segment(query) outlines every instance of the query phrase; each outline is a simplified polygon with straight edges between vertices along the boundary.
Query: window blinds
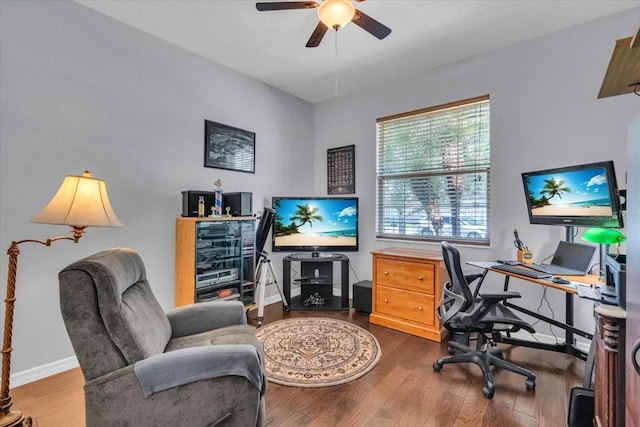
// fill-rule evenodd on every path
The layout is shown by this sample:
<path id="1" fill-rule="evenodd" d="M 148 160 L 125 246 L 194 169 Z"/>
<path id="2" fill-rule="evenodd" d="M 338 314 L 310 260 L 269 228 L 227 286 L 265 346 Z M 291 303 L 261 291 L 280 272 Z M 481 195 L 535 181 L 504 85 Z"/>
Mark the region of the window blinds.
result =
<path id="1" fill-rule="evenodd" d="M 377 237 L 417 240 L 443 240 L 460 241 L 489 245 L 490 129 L 489 95 L 453 103 L 378 119 L 377 124 L 377 174 L 376 227 Z"/>

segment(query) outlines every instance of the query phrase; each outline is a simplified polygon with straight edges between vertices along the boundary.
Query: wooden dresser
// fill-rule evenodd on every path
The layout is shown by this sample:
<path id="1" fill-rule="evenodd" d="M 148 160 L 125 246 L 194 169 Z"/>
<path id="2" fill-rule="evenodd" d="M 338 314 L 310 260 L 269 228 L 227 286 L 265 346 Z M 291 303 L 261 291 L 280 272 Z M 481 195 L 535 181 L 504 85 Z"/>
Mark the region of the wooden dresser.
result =
<path id="1" fill-rule="evenodd" d="M 436 315 L 435 309 L 440 300 L 442 286 L 449 278 L 440 252 L 403 248 L 388 248 L 372 252 L 373 279 L 372 284 L 372 310 L 369 322 L 439 342 L 446 334 L 446 330 L 442 328 Z"/>

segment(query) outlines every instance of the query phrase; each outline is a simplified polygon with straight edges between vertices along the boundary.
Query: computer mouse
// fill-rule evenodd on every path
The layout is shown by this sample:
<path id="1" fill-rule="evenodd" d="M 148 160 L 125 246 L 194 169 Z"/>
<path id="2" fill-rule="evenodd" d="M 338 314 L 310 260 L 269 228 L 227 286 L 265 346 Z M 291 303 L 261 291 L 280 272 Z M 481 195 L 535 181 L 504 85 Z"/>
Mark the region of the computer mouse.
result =
<path id="1" fill-rule="evenodd" d="M 562 277 L 554 277 L 552 280 L 552 282 L 559 284 L 568 284 L 572 283 L 567 279 Z"/>

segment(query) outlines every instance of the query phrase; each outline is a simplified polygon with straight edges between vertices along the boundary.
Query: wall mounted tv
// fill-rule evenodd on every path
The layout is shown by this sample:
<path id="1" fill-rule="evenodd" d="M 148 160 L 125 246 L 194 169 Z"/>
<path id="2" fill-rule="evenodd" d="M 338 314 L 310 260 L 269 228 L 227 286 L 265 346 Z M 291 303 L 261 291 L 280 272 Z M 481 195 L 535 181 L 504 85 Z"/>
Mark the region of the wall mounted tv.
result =
<path id="1" fill-rule="evenodd" d="M 614 165 L 612 161 L 601 162 L 550 169 L 524 173 L 522 175 L 530 223 L 535 224 L 600 227 L 623 228 L 623 221 L 620 205 L 620 197 L 617 185 Z"/>
<path id="2" fill-rule="evenodd" d="M 345 252 L 358 250 L 358 197 L 273 197 L 272 202 L 275 213 L 272 234 L 272 250 L 278 252 Z"/>

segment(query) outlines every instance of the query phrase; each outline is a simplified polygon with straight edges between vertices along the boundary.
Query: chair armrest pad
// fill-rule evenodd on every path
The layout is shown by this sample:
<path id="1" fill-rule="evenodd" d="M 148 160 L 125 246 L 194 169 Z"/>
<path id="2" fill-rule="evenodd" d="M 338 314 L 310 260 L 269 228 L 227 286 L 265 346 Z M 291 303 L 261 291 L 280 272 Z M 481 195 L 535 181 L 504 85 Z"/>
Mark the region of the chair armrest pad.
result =
<path id="1" fill-rule="evenodd" d="M 266 384 L 259 353 L 254 346 L 247 344 L 237 344 L 235 345 L 221 345 L 201 346 L 181 349 L 160 354 L 142 360 L 134 364 L 134 371 L 145 396 L 148 397 L 157 392 L 189 383 L 197 381 L 231 375 L 243 377 L 250 381 L 262 393 Z"/>
<path id="2" fill-rule="evenodd" d="M 171 325 L 172 331 L 172 338 L 192 335 L 226 326 L 241 324 L 247 324 L 246 314 L 244 305 L 239 301 L 212 301 L 208 302 L 198 303 L 176 308 L 168 312 L 167 316 Z"/>
<path id="3" fill-rule="evenodd" d="M 495 300 L 500 301 L 505 299 L 516 298 L 520 298 L 521 296 L 519 292 L 511 291 L 505 291 L 507 292 L 487 293 L 479 293 L 478 296 L 484 300 Z"/>

